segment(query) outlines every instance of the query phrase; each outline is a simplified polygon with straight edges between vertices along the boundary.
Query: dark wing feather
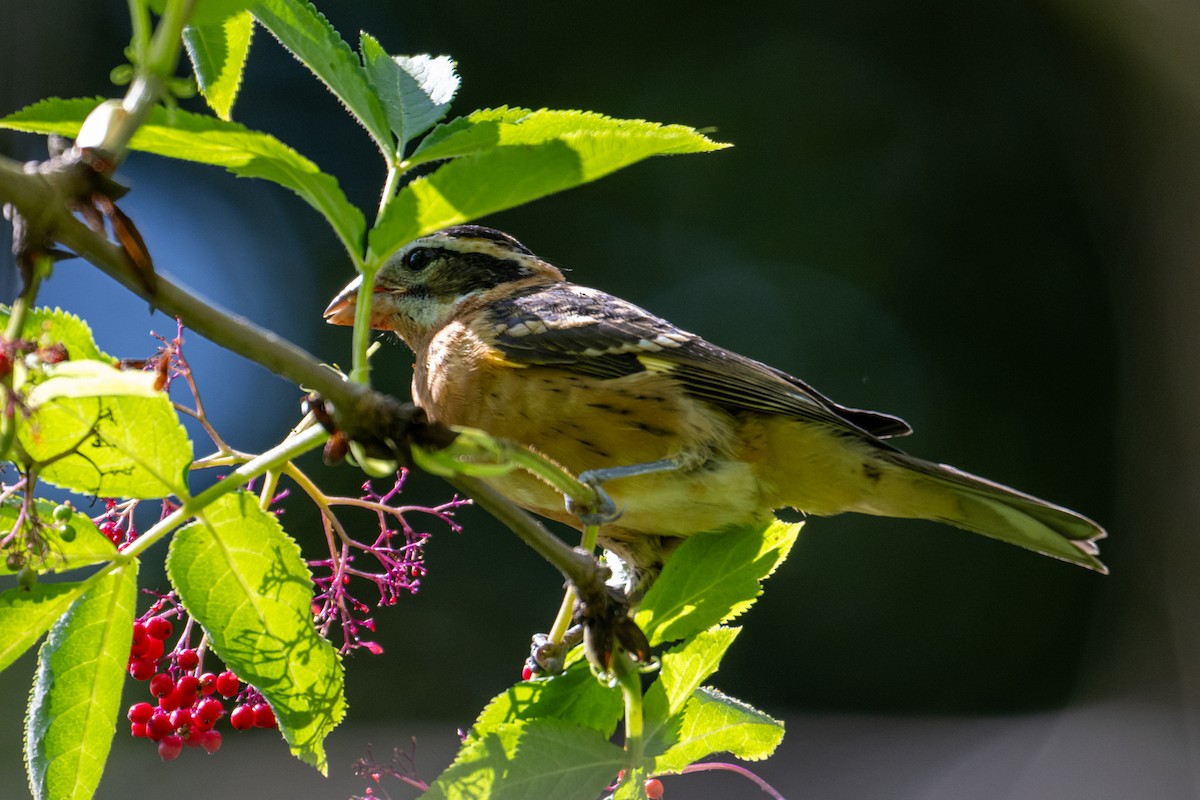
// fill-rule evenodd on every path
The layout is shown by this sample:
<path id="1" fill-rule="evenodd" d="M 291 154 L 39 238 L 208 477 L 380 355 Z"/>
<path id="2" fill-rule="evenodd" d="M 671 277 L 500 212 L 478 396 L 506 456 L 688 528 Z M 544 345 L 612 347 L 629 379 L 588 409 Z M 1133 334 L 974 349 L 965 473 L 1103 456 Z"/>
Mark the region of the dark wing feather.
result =
<path id="1" fill-rule="evenodd" d="M 489 320 L 494 327 L 495 344 L 505 357 L 517 363 L 558 366 L 577 373 L 602 378 L 615 378 L 652 369 L 666 368 L 688 393 L 734 413 L 749 411 L 777 414 L 844 428 L 881 438 L 908 434 L 912 429 L 899 418 L 881 413 L 843 407 L 789 374 L 709 343 L 632 304 L 602 292 L 570 284 L 557 284 L 498 302 L 489 310 Z"/>

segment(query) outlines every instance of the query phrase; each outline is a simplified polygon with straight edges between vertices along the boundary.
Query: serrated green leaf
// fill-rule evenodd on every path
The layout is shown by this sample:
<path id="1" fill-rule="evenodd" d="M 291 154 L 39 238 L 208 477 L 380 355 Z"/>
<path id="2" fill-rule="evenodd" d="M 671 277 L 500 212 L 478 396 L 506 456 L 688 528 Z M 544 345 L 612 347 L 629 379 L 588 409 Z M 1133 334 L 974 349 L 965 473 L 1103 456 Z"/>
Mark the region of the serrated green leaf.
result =
<path id="1" fill-rule="evenodd" d="M 654 719 L 663 720 L 681 710 L 692 694 L 702 683 L 717 670 L 726 651 L 740 633 L 740 628 L 717 627 L 700 633 L 662 655 L 658 678 L 646 693 L 645 704 L 645 714 L 648 726 L 652 724 Z"/>
<path id="2" fill-rule="evenodd" d="M 801 529 L 802 523 L 791 524 L 774 522 L 689 537 L 671 556 L 661 575 L 646 594 L 635 618 L 653 646 L 669 641 L 681 639 L 738 616 L 750 607 L 761 593 L 761 584 L 786 557 Z"/>
<path id="3" fill-rule="evenodd" d="M 115 359 L 101 351 L 95 343 L 93 335 L 87 322 L 75 315 L 58 308 L 51 309 L 43 307 L 29 310 L 21 333 L 22 337 L 35 342 L 42 348 L 54 344 L 61 344 L 66 348 L 68 360 L 97 360 L 115 364 Z M 0 306 L 0 325 L 7 325 L 10 315 L 10 309 L 6 306 Z"/>
<path id="4" fill-rule="evenodd" d="M 712 754 L 727 752 L 742 760 L 759 760 L 767 758 L 776 749 L 784 734 L 784 727 L 782 723 L 748 705 L 705 686 L 694 693 L 686 706 L 679 726 L 678 741 L 666 752 L 655 759 L 652 772 L 659 774 L 680 772 L 689 765 Z"/>
<path id="5" fill-rule="evenodd" d="M 29 648 L 62 616 L 83 591 L 84 585 L 80 583 L 61 583 L 47 584 L 37 583 L 29 590 L 13 588 L 0 593 L 0 670 L 7 668 Z"/>
<path id="6" fill-rule="evenodd" d="M 624 752 L 596 730 L 560 720 L 538 720 L 500 725 L 465 743 L 455 760 L 420 798 L 427 800 L 527 800 L 531 798 L 553 798 L 557 800 L 593 800 L 622 767 Z"/>
<path id="7" fill-rule="evenodd" d="M 400 150 L 443 118 L 447 112 L 460 83 L 453 60 L 446 56 L 389 56 L 375 38 L 364 32 L 361 36 L 360 48 L 367 75 L 384 107 L 388 122 L 399 143 Z"/>
<path id="8" fill-rule="evenodd" d="M 713 141 L 691 127 L 675 124 L 664 124 L 635 119 L 620 119 L 589 111 L 499 107 L 480 110 L 440 126 L 429 135 L 406 162 L 407 167 L 427 162 L 476 154 L 495 147 L 537 145 L 555 141 L 567 142 L 579 154 L 586 180 L 592 180 L 628 164 L 651 156 L 708 152 L 726 148 L 730 145 Z"/>
<path id="9" fill-rule="evenodd" d="M 65 523 L 53 520 L 53 513 L 58 504 L 42 499 L 35 499 L 35 507 L 38 519 L 37 538 L 41 545 L 37 553 L 22 551 L 31 561 L 31 566 L 40 573 L 59 572 L 83 567 L 112 560 L 118 554 L 115 545 L 103 535 L 89 517 L 81 513 L 75 513 Z M 20 535 L 27 542 L 31 526 L 29 518 L 20 514 L 17 504 L 0 505 L 0 539 L 10 534 L 19 517 L 23 523 Z M 0 566 L 0 574 L 16 574 L 24 565 L 11 565 L 6 559 Z"/>
<path id="10" fill-rule="evenodd" d="M 383 107 L 354 52 L 327 20 L 313 5 L 305 0 L 263 0 L 252 5 L 254 16 L 265 27 L 334 94 L 367 131 L 387 160 L 394 156 L 395 147 Z"/>
<path id="11" fill-rule="evenodd" d="M 478 717 L 472 729 L 473 735 L 480 735 L 502 724 L 535 719 L 557 719 L 572 722 L 598 730 L 607 738 L 612 735 L 623 714 L 623 703 L 619 690 L 602 685 L 592 674 L 586 663 L 579 662 L 553 678 L 521 682 L 491 700 Z"/>
<path id="12" fill-rule="evenodd" d="M 234 175 L 268 180 L 291 190 L 324 216 L 353 258 L 358 260 L 365 224 L 362 213 L 349 202 L 333 177 L 322 172 L 315 164 L 269 134 L 250 130 L 239 124 L 177 109 L 169 111 L 157 106 L 129 142 L 132 149 L 172 158 L 224 167 Z M 0 128 L 47 134 L 54 133 L 71 137 L 76 136 L 83 121 L 95 106 L 104 101 L 100 98 L 60 99 L 53 98 L 31 105 L 0 120 Z"/>
<path id="13" fill-rule="evenodd" d="M 191 443 L 169 398 L 161 392 L 146 396 L 93 396 L 72 397 L 67 390 L 34 407 L 28 417 L 18 417 L 17 440 L 32 460 L 43 463 L 38 475 L 52 484 L 84 494 L 105 497 L 154 498 L 186 495 L 185 473 L 192 459 Z M 123 373 L 108 367 L 119 375 L 136 376 L 142 373 Z M 37 393 L 45 383 L 33 388 Z"/>
<path id="14" fill-rule="evenodd" d="M 218 117 L 227 121 L 231 119 L 231 110 L 239 90 L 252 38 L 253 18 L 249 11 L 243 10 L 214 23 L 189 25 L 183 32 L 183 41 L 194 70 L 200 91 L 209 106 Z"/>
<path id="15" fill-rule="evenodd" d="M 282 732 L 294 755 L 325 773 L 327 769 L 323 740 L 344 717 L 343 669 L 336 651 L 314 628 L 311 609 L 313 586 L 311 575 L 296 543 L 284 532 L 274 515 L 259 509 L 256 497 L 243 491 L 223 496 L 203 511 L 202 520 L 178 530 L 171 543 L 167 561 L 167 572 L 185 608 L 205 629 L 215 652 L 238 676 L 260 690 L 274 710 Z"/>
<path id="16" fill-rule="evenodd" d="M 25 755 L 31 789 L 35 800 L 87 800 L 95 794 L 112 742 L 131 644 L 136 601 L 136 562 L 104 574 L 54 625 L 41 649 L 26 722 Z"/>
<path id="17" fill-rule="evenodd" d="M 620 168 L 655 155 L 708 151 L 726 147 L 685 126 L 616 119 L 589 112 L 512 109 L 481 111 L 434 129 L 404 166 L 452 158 L 431 174 L 408 183 L 393 199 L 368 237 L 371 259 L 381 261 L 410 239 L 454 224 L 458 224 L 597 179 Z"/>

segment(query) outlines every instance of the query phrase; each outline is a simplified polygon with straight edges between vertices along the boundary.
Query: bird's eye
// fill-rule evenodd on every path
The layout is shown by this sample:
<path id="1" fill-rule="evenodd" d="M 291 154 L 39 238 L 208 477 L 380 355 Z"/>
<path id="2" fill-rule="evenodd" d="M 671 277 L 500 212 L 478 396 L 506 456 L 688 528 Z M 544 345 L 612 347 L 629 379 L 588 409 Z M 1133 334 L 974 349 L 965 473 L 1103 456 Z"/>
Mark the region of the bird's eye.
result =
<path id="1" fill-rule="evenodd" d="M 417 272 L 421 271 L 430 265 L 436 258 L 436 254 L 433 250 L 426 248 L 416 248 L 406 254 L 403 258 L 403 264 L 405 268 L 412 272 Z"/>

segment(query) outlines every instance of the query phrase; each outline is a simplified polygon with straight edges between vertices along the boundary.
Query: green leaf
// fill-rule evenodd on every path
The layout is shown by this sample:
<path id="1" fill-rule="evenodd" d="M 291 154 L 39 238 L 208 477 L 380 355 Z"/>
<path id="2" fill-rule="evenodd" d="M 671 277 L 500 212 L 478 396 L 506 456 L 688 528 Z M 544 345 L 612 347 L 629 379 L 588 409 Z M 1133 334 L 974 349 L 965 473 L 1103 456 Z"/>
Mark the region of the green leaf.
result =
<path id="1" fill-rule="evenodd" d="M 253 5 L 252 10 L 256 18 L 335 95 L 367 131 L 390 164 L 395 148 L 383 107 L 356 55 L 323 15 L 307 0 L 263 0 Z"/>
<path id="2" fill-rule="evenodd" d="M 718 669 L 720 662 L 728 648 L 740 633 L 740 628 L 717 627 L 700 633 L 662 655 L 659 676 L 646 695 L 646 715 L 649 721 L 652 704 L 661 707 L 660 720 L 679 712 L 697 687 Z"/>
<path id="3" fill-rule="evenodd" d="M 726 696 L 712 688 L 704 687 L 694 693 L 685 708 L 679 728 L 677 742 L 665 753 L 655 759 L 652 772 L 659 774 L 679 772 L 692 763 L 715 753 L 727 752 L 742 760 L 761 760 L 770 756 L 782 739 L 785 730 L 782 723 L 742 702 Z"/>
<path id="4" fill-rule="evenodd" d="M 553 798 L 557 800 L 594 800 L 623 766 L 624 752 L 596 730 L 560 720 L 515 721 L 494 727 L 486 733 L 465 743 L 455 760 L 420 798 L 427 800 L 526 800 L 533 798 Z"/>
<path id="5" fill-rule="evenodd" d="M 25 755 L 31 790 L 35 800 L 85 800 L 94 796 L 110 749 L 121 702 L 121 693 L 130 650 L 137 592 L 135 563 L 113 570 L 99 579 L 53 627 L 41 649 L 26 722 Z"/>
<path id="6" fill-rule="evenodd" d="M 243 10 L 215 23 L 190 25 L 183 31 L 183 40 L 195 73 L 200 91 L 209 106 L 218 117 L 227 121 L 231 119 L 231 110 L 239 90 L 251 42 L 254 24 L 251 12 Z"/>
<path id="7" fill-rule="evenodd" d="M 238 492 L 223 496 L 203 511 L 202 519 L 178 531 L 171 542 L 167 563 L 168 574 L 185 608 L 205 629 L 215 652 L 239 677 L 258 688 L 271 705 L 293 754 L 325 773 L 327 765 L 323 741 L 344 716 L 343 669 L 336 651 L 314 628 L 311 608 L 313 588 L 311 575 L 296 543 L 285 533 L 273 515 L 260 509 L 254 495 Z"/>
<path id="8" fill-rule="evenodd" d="M 653 155 L 710 151 L 726 147 L 685 126 L 615 119 L 591 112 L 512 109 L 480 111 L 436 128 L 403 166 L 453 158 L 430 175 L 411 181 L 394 198 L 369 236 L 370 259 L 378 264 L 406 242 L 433 231 L 532 201 L 542 196 L 583 184 Z"/>
<path id="9" fill-rule="evenodd" d="M 61 344 L 66 348 L 68 358 L 72 360 L 97 360 L 115 364 L 115 359 L 102 352 L 96 345 L 89 325 L 83 320 L 75 315 L 57 308 L 51 309 L 42 307 L 29 310 L 22 331 L 22 337 L 34 341 L 42 348 L 54 344 Z M 9 307 L 0 306 L 0 325 L 7 325 L 10 315 Z"/>
<path id="10" fill-rule="evenodd" d="M 239 124 L 176 109 L 169 112 L 161 106 L 153 109 L 144 125 L 137 130 L 130 143 L 132 149 L 172 158 L 224 167 L 234 175 L 268 180 L 291 190 L 325 217 L 357 264 L 365 225 L 362 213 L 349 202 L 333 177 L 322 172 L 316 165 L 269 134 L 250 130 Z M 47 134 L 54 133 L 71 137 L 76 136 L 83 121 L 95 106 L 104 101 L 100 98 L 56 99 L 42 101 L 0 119 L 0 128 Z"/>
<path id="11" fill-rule="evenodd" d="M 662 574 L 646 594 L 634 619 L 654 645 L 684 638 L 739 615 L 749 608 L 761 593 L 761 581 L 770 575 L 786 556 L 800 531 L 802 523 L 791 524 L 774 522 L 688 537 L 668 561 Z"/>
<path id="12" fill-rule="evenodd" d="M 602 685 L 592 674 L 586 663 L 577 662 L 561 674 L 550 678 L 518 683 L 489 702 L 474 724 L 473 735 L 479 735 L 507 723 L 537 719 L 557 719 L 596 729 L 608 737 L 612 735 L 623 714 L 623 704 L 619 690 Z"/>
<path id="13" fill-rule="evenodd" d="M 406 56 L 389 56 L 376 39 L 363 32 L 360 47 L 368 77 L 383 105 L 389 124 L 399 143 L 400 151 L 409 142 L 426 131 L 444 117 L 460 84 L 453 60 L 446 56 L 433 57 L 428 55 Z"/>
<path id="14" fill-rule="evenodd" d="M 579 156 L 585 180 L 593 180 L 619 168 L 654 155 L 680 154 L 706 152 L 727 148 L 729 144 L 714 142 L 693 128 L 675 124 L 670 125 L 634 119 L 620 119 L 589 111 L 544 109 L 533 111 L 523 108 L 500 107 L 480 110 L 440 126 L 424 140 L 405 165 L 412 166 L 432 161 L 478 154 L 495 147 L 540 145 L 555 141 L 566 142 Z"/>
<path id="15" fill-rule="evenodd" d="M 83 591 L 84 585 L 80 583 L 61 583 L 47 584 L 37 583 L 29 590 L 13 588 L 0 593 L 0 670 L 7 668 L 62 616 Z"/>
<path id="16" fill-rule="evenodd" d="M 28 549 L 21 551 L 32 560 L 31 566 L 40 573 L 65 571 L 112 560 L 118 554 L 115 545 L 103 535 L 89 517 L 81 513 L 75 513 L 65 523 L 53 520 L 53 513 L 58 504 L 42 499 L 35 499 L 35 507 L 39 523 L 36 529 L 37 540 L 41 543 L 37 553 L 30 553 Z M 19 535 L 23 541 L 29 541 L 31 527 L 29 518 L 19 515 L 19 505 L 14 503 L 0 506 L 0 537 L 7 537 L 20 516 L 23 523 Z M 10 566 L 6 560 L 0 567 L 0 574 L 16 574 L 23 566 Z"/>
<path id="17" fill-rule="evenodd" d="M 42 480 L 84 494 L 105 497 L 156 498 L 171 495 L 186 496 L 185 472 L 192 459 L 191 443 L 169 398 L 163 393 L 140 394 L 143 373 L 123 372 L 96 362 L 66 362 L 82 368 L 76 371 L 61 368 L 52 379 L 33 387 L 27 400 L 32 412 L 28 417 L 18 417 L 17 439 L 28 456 L 44 465 L 38 470 Z M 121 395 L 92 396 L 99 391 L 123 391 Z M 101 367 L 110 374 L 98 378 L 95 371 Z"/>

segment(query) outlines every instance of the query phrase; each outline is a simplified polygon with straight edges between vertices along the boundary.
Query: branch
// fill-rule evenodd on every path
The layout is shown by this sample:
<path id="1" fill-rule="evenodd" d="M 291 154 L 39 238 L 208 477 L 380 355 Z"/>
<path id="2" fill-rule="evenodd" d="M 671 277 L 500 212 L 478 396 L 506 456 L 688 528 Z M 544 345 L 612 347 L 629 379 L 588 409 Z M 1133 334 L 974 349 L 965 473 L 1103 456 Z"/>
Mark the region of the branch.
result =
<path id="1" fill-rule="evenodd" d="M 69 169 L 50 169 L 25 172 L 17 161 L 0 157 L 0 201 L 13 205 L 21 215 L 34 223 L 42 236 L 62 244 L 156 308 L 171 316 L 180 318 L 188 328 L 223 347 L 256 362 L 294 383 L 317 392 L 333 404 L 335 412 L 357 410 L 369 396 L 375 394 L 365 386 L 346 382 L 341 375 L 298 346 L 236 314 L 209 303 L 159 272 L 153 295 L 122 249 L 78 220 L 68 211 L 65 199 L 86 180 Z"/>

